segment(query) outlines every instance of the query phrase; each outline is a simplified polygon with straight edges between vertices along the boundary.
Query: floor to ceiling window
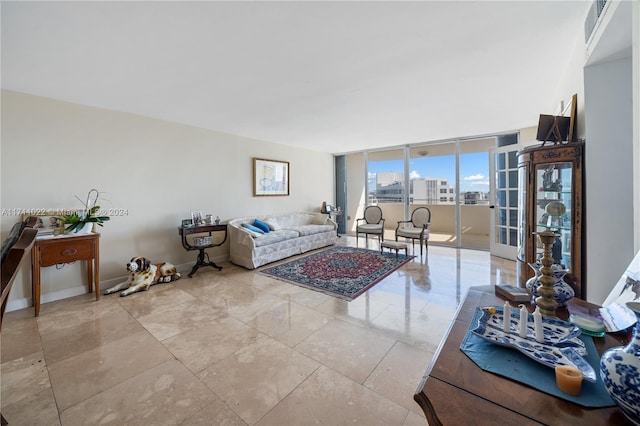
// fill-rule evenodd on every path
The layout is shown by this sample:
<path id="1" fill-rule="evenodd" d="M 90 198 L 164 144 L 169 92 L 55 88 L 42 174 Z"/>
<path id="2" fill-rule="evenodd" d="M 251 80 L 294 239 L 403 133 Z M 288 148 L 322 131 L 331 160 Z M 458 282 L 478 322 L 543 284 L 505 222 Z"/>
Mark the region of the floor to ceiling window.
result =
<path id="1" fill-rule="evenodd" d="M 395 149 L 382 151 L 370 152 L 368 156 L 368 186 L 369 204 L 403 204 L 405 195 L 404 149 Z"/>
<path id="2" fill-rule="evenodd" d="M 385 238 L 395 238 L 394 234 L 395 226 L 399 220 L 404 220 L 405 216 L 406 183 L 405 168 L 405 159 L 404 148 L 371 152 L 368 155 L 367 170 L 367 181 L 368 205 L 372 204 L 376 204 L 382 209 L 385 220 Z"/>
<path id="3" fill-rule="evenodd" d="M 410 157 L 409 167 L 410 183 L 412 189 L 408 215 L 417 207 L 427 207 L 431 212 L 430 243 L 457 246 L 456 227 L 456 189 L 458 180 L 456 170 L 456 142 L 437 144 L 411 147 L 409 151 Z"/>
<path id="4" fill-rule="evenodd" d="M 367 205 L 376 204 L 382 208 L 386 224 L 385 238 L 395 238 L 394 231 L 398 221 L 409 219 L 412 211 L 418 207 L 428 207 L 432 212 L 430 244 L 436 244 L 489 250 L 490 232 L 490 207 L 492 200 L 489 185 L 490 168 L 489 151 L 497 146 L 497 137 L 484 137 L 471 140 L 463 140 L 411 146 L 346 155 L 347 171 L 346 190 L 348 194 L 347 232 L 355 232 L 355 219 L 362 217 L 362 212 Z"/>

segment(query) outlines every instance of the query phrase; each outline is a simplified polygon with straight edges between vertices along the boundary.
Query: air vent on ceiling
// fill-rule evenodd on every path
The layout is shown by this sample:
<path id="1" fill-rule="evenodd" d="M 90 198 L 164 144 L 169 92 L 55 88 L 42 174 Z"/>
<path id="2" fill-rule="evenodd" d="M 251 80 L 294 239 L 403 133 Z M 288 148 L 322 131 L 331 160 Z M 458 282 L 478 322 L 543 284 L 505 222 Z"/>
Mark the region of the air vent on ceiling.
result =
<path id="1" fill-rule="evenodd" d="M 590 9 L 587 15 L 585 22 L 585 43 L 589 44 L 589 40 L 592 35 L 595 28 L 598 23 L 606 5 L 608 0 L 595 0 Z"/>

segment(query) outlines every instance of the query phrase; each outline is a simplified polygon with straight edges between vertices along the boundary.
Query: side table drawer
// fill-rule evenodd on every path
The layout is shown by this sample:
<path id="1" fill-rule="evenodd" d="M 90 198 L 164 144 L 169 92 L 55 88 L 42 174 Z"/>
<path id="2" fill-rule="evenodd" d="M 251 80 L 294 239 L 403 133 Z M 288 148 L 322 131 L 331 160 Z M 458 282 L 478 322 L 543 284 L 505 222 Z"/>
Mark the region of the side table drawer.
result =
<path id="1" fill-rule="evenodd" d="M 79 260 L 87 260 L 95 258 L 95 240 L 68 240 L 70 241 L 58 242 L 54 245 L 43 244 L 37 248 L 40 250 L 40 266 L 49 266 L 62 263 L 68 263 Z"/>

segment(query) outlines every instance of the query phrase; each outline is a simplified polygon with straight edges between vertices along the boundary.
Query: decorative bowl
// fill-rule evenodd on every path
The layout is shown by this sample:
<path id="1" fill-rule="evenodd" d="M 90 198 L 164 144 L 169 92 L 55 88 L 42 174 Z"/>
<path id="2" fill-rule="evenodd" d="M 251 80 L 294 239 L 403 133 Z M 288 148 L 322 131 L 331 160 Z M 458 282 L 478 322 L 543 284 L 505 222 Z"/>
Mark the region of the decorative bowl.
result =
<path id="1" fill-rule="evenodd" d="M 544 342 L 540 343 L 535 340 L 535 332 L 532 314 L 528 313 L 527 337 L 523 338 L 518 335 L 519 312 L 511 312 L 510 319 L 510 331 L 507 333 L 503 331 L 503 307 L 496 307 L 493 314 L 479 308 L 482 312 L 475 327 L 470 331 L 477 336 L 492 343 L 515 349 L 532 359 L 551 368 L 563 365 L 571 366 L 580 370 L 587 381 L 596 382 L 597 378 L 595 370 L 591 366 L 582 356 L 587 354 L 584 344 L 578 337 L 581 333 L 580 328 L 562 320 L 543 317 Z"/>

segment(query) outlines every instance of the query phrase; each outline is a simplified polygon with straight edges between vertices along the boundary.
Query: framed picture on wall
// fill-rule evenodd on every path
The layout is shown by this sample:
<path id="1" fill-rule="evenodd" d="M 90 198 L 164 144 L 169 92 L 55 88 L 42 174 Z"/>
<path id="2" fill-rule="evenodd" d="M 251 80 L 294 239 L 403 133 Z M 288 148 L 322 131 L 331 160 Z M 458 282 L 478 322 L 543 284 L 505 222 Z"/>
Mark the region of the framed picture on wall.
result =
<path id="1" fill-rule="evenodd" d="M 253 182 L 254 196 L 288 196 L 290 184 L 289 179 L 289 162 L 256 158 L 253 158 Z"/>

